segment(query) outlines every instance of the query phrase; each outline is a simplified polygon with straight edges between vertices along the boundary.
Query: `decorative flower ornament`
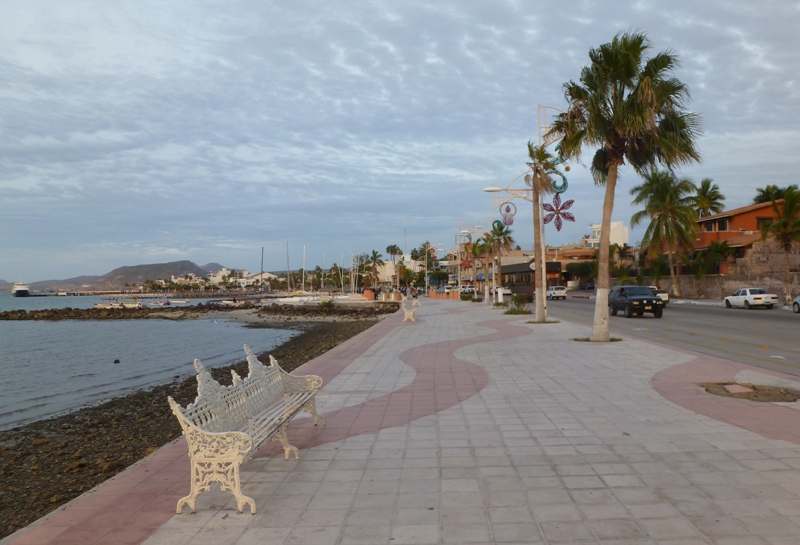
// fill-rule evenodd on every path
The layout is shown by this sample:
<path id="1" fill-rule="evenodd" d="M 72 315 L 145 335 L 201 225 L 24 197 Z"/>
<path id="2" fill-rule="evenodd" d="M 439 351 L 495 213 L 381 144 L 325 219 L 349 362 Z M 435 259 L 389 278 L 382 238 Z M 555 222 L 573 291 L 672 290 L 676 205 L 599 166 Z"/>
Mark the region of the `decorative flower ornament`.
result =
<path id="1" fill-rule="evenodd" d="M 569 209 L 575 201 L 573 200 L 567 200 L 562 204 L 559 193 L 555 193 L 553 200 L 553 204 L 545 203 L 542 206 L 545 211 L 549 212 L 544 218 L 543 223 L 547 224 L 554 220 L 554 224 L 557 230 L 560 231 L 562 227 L 562 220 L 574 222 L 576 218 L 570 213 L 565 211 Z"/>
<path id="2" fill-rule="evenodd" d="M 505 202 L 501 207 L 501 214 L 503 218 L 502 223 L 507 226 L 513 225 L 513 219 L 517 211 L 516 206 L 510 202 Z"/>

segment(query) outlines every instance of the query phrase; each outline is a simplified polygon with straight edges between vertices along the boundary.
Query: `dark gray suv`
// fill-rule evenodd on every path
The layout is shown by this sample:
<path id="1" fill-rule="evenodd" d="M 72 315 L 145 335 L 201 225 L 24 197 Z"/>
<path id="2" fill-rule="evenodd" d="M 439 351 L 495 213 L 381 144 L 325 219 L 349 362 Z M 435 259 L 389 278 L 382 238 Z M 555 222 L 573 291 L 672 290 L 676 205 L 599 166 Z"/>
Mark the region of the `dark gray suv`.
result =
<path id="1" fill-rule="evenodd" d="M 622 310 L 626 317 L 641 316 L 646 312 L 653 314 L 655 318 L 661 318 L 663 314 L 664 302 L 649 288 L 644 286 L 628 285 L 614 286 L 609 293 L 609 309 L 612 316 L 617 315 L 618 311 Z"/>

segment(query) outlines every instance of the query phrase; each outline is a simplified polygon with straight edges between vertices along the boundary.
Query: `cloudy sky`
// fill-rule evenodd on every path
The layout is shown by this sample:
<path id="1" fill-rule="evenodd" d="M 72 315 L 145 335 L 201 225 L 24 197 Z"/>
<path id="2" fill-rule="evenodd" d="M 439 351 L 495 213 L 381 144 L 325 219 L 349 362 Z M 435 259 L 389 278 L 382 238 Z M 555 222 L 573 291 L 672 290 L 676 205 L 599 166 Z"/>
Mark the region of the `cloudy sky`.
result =
<path id="1" fill-rule="evenodd" d="M 410 249 L 426 240 L 452 248 L 460 225 L 488 224 L 493 201 L 483 187 L 507 184 L 525 170 L 526 142 L 537 138 L 537 104 L 565 107 L 561 84 L 578 77 L 589 50 L 628 28 L 647 32 L 655 53 L 671 48 L 682 61 L 676 75 L 691 87 L 691 110 L 703 115 L 702 163 L 679 172 L 697 181 L 708 176 L 718 183 L 730 208 L 750 203 L 758 186 L 800 183 L 800 3 L 796 1 L 500 1 L 414 1 L 327 2 L 77 1 L 0 0 L 0 279 L 33 281 L 107 272 L 119 266 L 187 259 L 258 271 L 263 246 L 266 270 L 285 269 L 288 240 L 292 268 L 300 266 L 305 244 L 308 268 L 357 252 L 382 251 L 391 243 Z M 576 223 L 546 230 L 548 245 L 576 241 L 601 219 L 602 190 L 594 186 L 585 165 L 573 164 L 565 197 L 575 199 Z M 614 221 L 630 222 L 629 190 L 639 179 L 626 169 L 617 190 Z M 524 249 L 532 244 L 530 206 L 522 201 L 512 230 Z M 631 232 L 631 245 L 641 238 L 640 229 Z"/>

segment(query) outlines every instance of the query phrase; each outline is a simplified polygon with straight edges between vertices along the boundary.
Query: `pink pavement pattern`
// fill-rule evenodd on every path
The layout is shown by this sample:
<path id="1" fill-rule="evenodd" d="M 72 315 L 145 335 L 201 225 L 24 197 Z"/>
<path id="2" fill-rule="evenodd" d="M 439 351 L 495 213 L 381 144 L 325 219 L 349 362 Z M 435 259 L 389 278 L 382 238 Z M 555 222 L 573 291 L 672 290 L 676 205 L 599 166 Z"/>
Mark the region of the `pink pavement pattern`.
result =
<path id="1" fill-rule="evenodd" d="M 156 530 L 174 516 L 174 505 L 188 492 L 190 471 L 185 442 L 182 437 L 151 456 L 24 530 L 1 541 L 2 545 L 132 545 L 142 543 Z M 488 327 L 504 324 L 502 329 L 470 339 L 437 342 L 412 348 L 400 354 L 401 360 L 417 371 L 412 383 L 396 391 L 362 403 L 325 414 L 327 426 L 315 428 L 311 419 L 305 419 L 290 428 L 290 442 L 303 449 L 361 434 L 396 426 L 445 410 L 473 396 L 486 386 L 489 377 L 481 367 L 456 358 L 453 354 L 458 349 L 473 344 L 513 338 L 529 334 L 529 329 L 508 324 L 507 319 L 484 322 L 477 325 Z M 300 367 L 296 374 L 319 374 L 326 384 L 391 330 L 398 327 L 424 327 L 421 322 L 406 325 L 395 315 Z M 255 457 L 270 456 L 282 450 L 271 443 L 262 448 Z"/>
<path id="2" fill-rule="evenodd" d="M 694 360 L 670 367 L 656 374 L 652 380 L 653 387 L 662 396 L 676 404 L 702 415 L 743 428 L 766 437 L 784 440 L 800 444 L 800 411 L 790 408 L 773 404 L 712 395 L 704 391 L 698 384 L 708 382 L 733 382 L 735 376 L 739 371 L 747 369 L 790 379 L 798 379 L 795 376 L 701 354 Z"/>

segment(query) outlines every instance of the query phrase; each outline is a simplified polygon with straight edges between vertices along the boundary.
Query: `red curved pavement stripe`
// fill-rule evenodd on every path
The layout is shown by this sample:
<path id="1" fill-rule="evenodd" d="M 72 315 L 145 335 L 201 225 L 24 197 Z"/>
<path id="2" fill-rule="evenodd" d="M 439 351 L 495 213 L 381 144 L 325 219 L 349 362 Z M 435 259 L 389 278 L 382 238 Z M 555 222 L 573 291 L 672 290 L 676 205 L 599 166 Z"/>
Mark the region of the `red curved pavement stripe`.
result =
<path id="1" fill-rule="evenodd" d="M 746 369 L 793 380 L 798 380 L 795 376 L 701 354 L 694 360 L 665 369 L 655 374 L 651 382 L 654 389 L 662 396 L 676 404 L 699 414 L 740 427 L 769 438 L 780 439 L 800 444 L 800 411 L 790 408 L 767 403 L 717 396 L 706 392 L 697 384 L 708 382 L 733 382 L 737 372 Z"/>
<path id="2" fill-rule="evenodd" d="M 417 419 L 434 414 L 457 405 L 482 390 L 488 382 L 488 375 L 482 367 L 459 359 L 454 356 L 455 351 L 469 345 L 524 336 L 532 332 L 529 328 L 507 324 L 510 319 L 481 322 L 476 325 L 496 329 L 491 333 L 467 339 L 443 341 L 414 347 L 401 353 L 399 359 L 417 371 L 414 380 L 407 386 L 359 404 L 324 414 L 327 424 L 323 427 L 314 427 L 311 418 L 289 426 L 290 443 L 304 449 L 366 433 L 371 433 L 410 422 Z M 256 457 L 271 456 L 282 447 L 272 444 L 261 449 Z M 306 374 L 311 370 L 305 365 L 300 372 Z"/>
<path id="3" fill-rule="evenodd" d="M 91 492 L 61 508 L 6 542 L 15 545 L 59 545 L 75 544 L 112 545 L 140 544 L 173 517 L 176 501 L 188 492 L 190 472 L 185 440 L 180 439 L 113 478 Z M 417 375 L 412 383 L 405 387 L 357 406 L 326 414 L 328 426 L 314 428 L 310 419 L 299 429 L 291 428 L 290 433 L 304 432 L 299 442 L 292 442 L 302 449 L 350 436 L 395 426 L 451 407 L 473 395 L 486 385 L 488 378 L 483 368 L 454 358 L 453 353 L 459 348 L 472 344 L 518 337 L 531 332 L 525 327 L 509 325 L 507 319 L 484 322 L 478 325 L 498 328 L 495 332 L 470 339 L 440 342 L 409 349 L 400 354 L 402 361 L 416 369 Z M 350 339 L 300 368 L 296 374 L 318 374 L 327 383 L 394 329 L 400 327 L 415 327 L 420 324 L 402 323 L 399 314 L 382 321 L 363 333 Z M 274 444 L 261 450 L 257 456 L 263 457 L 281 448 Z"/>

